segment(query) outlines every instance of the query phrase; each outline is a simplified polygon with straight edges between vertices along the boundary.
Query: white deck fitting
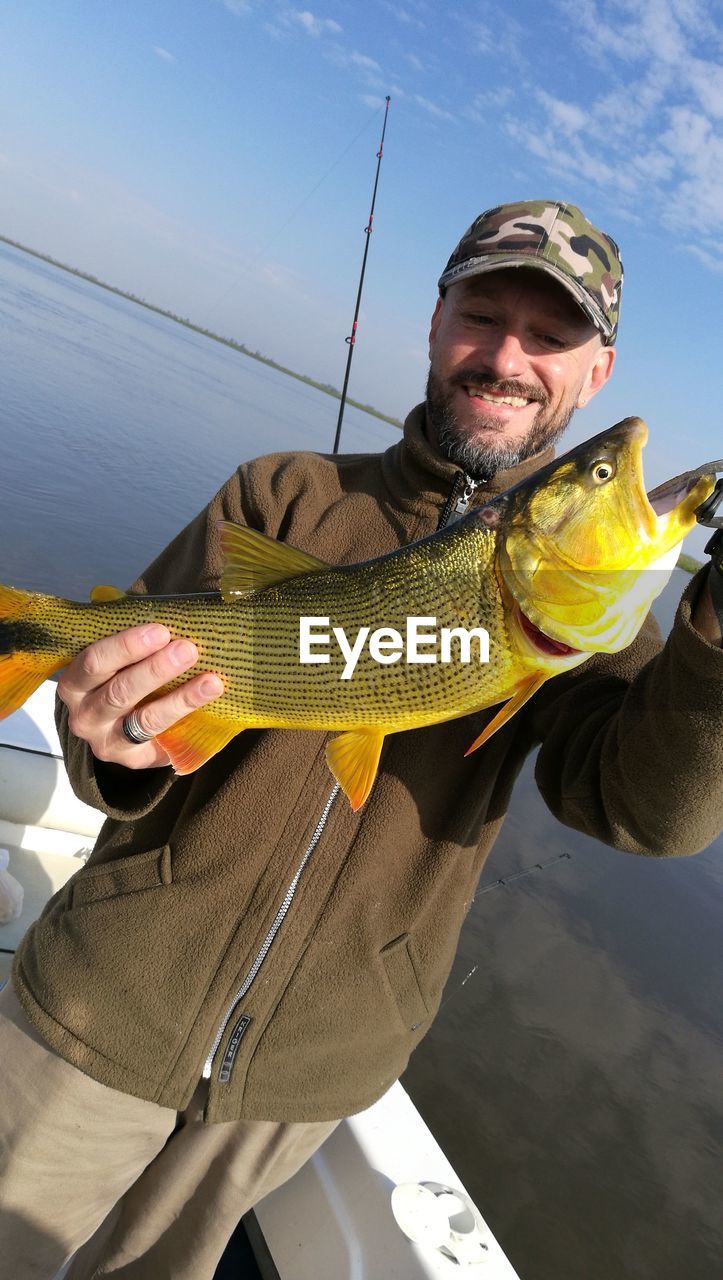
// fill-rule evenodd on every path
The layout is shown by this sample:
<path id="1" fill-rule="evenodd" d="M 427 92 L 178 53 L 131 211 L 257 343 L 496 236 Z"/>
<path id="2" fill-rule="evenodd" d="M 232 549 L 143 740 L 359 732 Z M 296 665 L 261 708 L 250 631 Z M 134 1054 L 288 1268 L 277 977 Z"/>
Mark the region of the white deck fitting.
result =
<path id="1" fill-rule="evenodd" d="M 320 1149 L 294 1178 L 261 1201 L 254 1211 L 282 1280 L 320 1280 L 321 1276 L 342 1280 L 448 1280 L 477 1277 L 481 1280 L 520 1280 L 487 1227 L 483 1238 L 488 1246 L 486 1261 L 462 1267 L 437 1250 L 413 1244 L 401 1233 L 391 1210 L 391 1192 L 398 1183 L 437 1182 L 465 1192 L 463 1185 L 400 1084 L 396 1083 L 372 1108 L 343 1122 Z"/>

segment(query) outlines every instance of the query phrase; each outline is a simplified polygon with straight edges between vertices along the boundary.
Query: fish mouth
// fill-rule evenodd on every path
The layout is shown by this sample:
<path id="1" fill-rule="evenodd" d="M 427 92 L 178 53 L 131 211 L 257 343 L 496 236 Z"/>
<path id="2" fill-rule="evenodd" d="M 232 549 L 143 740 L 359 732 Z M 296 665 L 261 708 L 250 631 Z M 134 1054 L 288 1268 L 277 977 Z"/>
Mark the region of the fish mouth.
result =
<path id="1" fill-rule="evenodd" d="M 699 473 L 681 476 L 662 484 L 647 494 L 647 500 L 657 518 L 666 515 L 682 504 L 695 490 L 697 495 L 701 488 L 701 477 Z M 714 480 L 714 476 L 710 476 L 711 484 Z"/>
<path id="2" fill-rule="evenodd" d="M 554 640 L 533 623 L 522 610 L 518 604 L 516 609 L 521 630 L 537 651 L 547 656 L 564 657 L 578 654 L 582 651 L 561 642 Z"/>

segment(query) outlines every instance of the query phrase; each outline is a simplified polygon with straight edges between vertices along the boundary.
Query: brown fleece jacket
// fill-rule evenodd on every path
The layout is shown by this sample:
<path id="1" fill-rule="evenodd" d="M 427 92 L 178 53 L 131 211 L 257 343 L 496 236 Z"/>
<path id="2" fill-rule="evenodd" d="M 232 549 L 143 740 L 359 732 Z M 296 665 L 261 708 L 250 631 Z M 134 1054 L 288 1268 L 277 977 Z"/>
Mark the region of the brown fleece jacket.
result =
<path id="1" fill-rule="evenodd" d="M 213 1059 L 207 1116 L 217 1122 L 240 1117 L 303 1121 L 340 1117 L 371 1105 L 400 1074 L 437 1011 L 464 917 L 526 753 L 541 740 L 536 776 L 543 796 L 561 821 L 630 852 L 657 855 L 687 854 L 708 845 L 723 825 L 723 652 L 706 643 L 690 625 L 691 602 L 700 583 L 693 580 L 664 649 L 651 621 L 623 654 L 595 658 L 546 684 L 530 703 L 482 748 L 465 760 L 464 752 L 493 711 L 389 737 L 370 799 L 357 815 L 338 794 L 317 843 L 313 835 L 332 789 L 321 731 L 244 731 L 195 774 L 176 778 L 169 768 L 137 772 L 96 762 L 85 743 L 69 734 L 63 707 L 58 718 L 77 794 L 109 815 L 90 860 L 53 899 L 20 945 L 12 978 L 30 1020 L 63 1057 L 108 1086 L 179 1109 L 187 1104 L 230 1006 L 234 1006 Z M 301 453 L 266 456 L 245 465 L 145 573 L 139 587 L 155 593 L 215 588 L 222 565 L 215 522 L 221 517 L 249 524 L 333 563 L 352 563 L 393 549 L 434 530 L 460 472 L 433 452 L 423 434 L 424 410 L 419 406 L 406 422 L 404 438 L 383 454 L 331 457 Z M 313 846 L 298 878 L 295 896 L 258 971 L 253 968 L 307 850 Z M 546 455 L 496 478 L 477 498 L 502 490 L 548 459 Z"/>

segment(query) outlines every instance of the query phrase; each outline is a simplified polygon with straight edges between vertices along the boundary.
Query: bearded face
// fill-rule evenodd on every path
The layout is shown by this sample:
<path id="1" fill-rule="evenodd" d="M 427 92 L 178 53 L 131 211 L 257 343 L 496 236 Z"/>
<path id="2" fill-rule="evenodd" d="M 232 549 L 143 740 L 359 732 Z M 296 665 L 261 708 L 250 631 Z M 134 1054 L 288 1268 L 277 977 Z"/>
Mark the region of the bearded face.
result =
<path id="1" fill-rule="evenodd" d="M 478 370 L 463 370 L 452 388 L 446 385 L 430 367 L 426 391 L 428 429 L 443 455 L 473 477 L 487 481 L 499 471 L 508 469 L 554 445 L 563 434 L 574 412 L 575 404 L 573 399 L 552 410 L 548 398 L 538 389 L 514 380 L 496 380 Z M 524 438 L 508 439 L 497 414 L 481 407 L 477 414 L 473 431 L 459 420 L 455 407 L 454 388 L 470 386 L 502 398 L 523 399 L 540 404 L 535 418 Z M 483 397 L 474 397 L 484 406 Z"/>
<path id="2" fill-rule="evenodd" d="M 565 431 L 575 408 L 584 404 L 601 388 L 611 371 L 615 352 L 602 344 L 600 335 L 565 288 L 543 272 L 525 267 L 492 271 L 452 284 L 436 305 L 430 332 L 430 370 L 427 388 L 427 428 L 431 441 L 453 462 L 480 479 L 487 479 L 553 445 Z"/>

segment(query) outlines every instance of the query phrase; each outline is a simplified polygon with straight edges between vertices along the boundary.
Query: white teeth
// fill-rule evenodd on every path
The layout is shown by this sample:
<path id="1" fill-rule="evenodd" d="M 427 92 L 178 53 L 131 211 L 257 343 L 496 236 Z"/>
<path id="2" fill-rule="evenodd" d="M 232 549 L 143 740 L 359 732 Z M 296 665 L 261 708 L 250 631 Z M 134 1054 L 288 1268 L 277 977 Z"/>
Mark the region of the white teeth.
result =
<path id="1" fill-rule="evenodd" d="M 525 407 L 529 402 L 526 398 L 515 396 L 503 396 L 497 395 L 472 387 L 467 387 L 468 395 L 472 398 L 480 398 L 489 403 L 498 404 L 505 404 L 514 407 Z"/>

